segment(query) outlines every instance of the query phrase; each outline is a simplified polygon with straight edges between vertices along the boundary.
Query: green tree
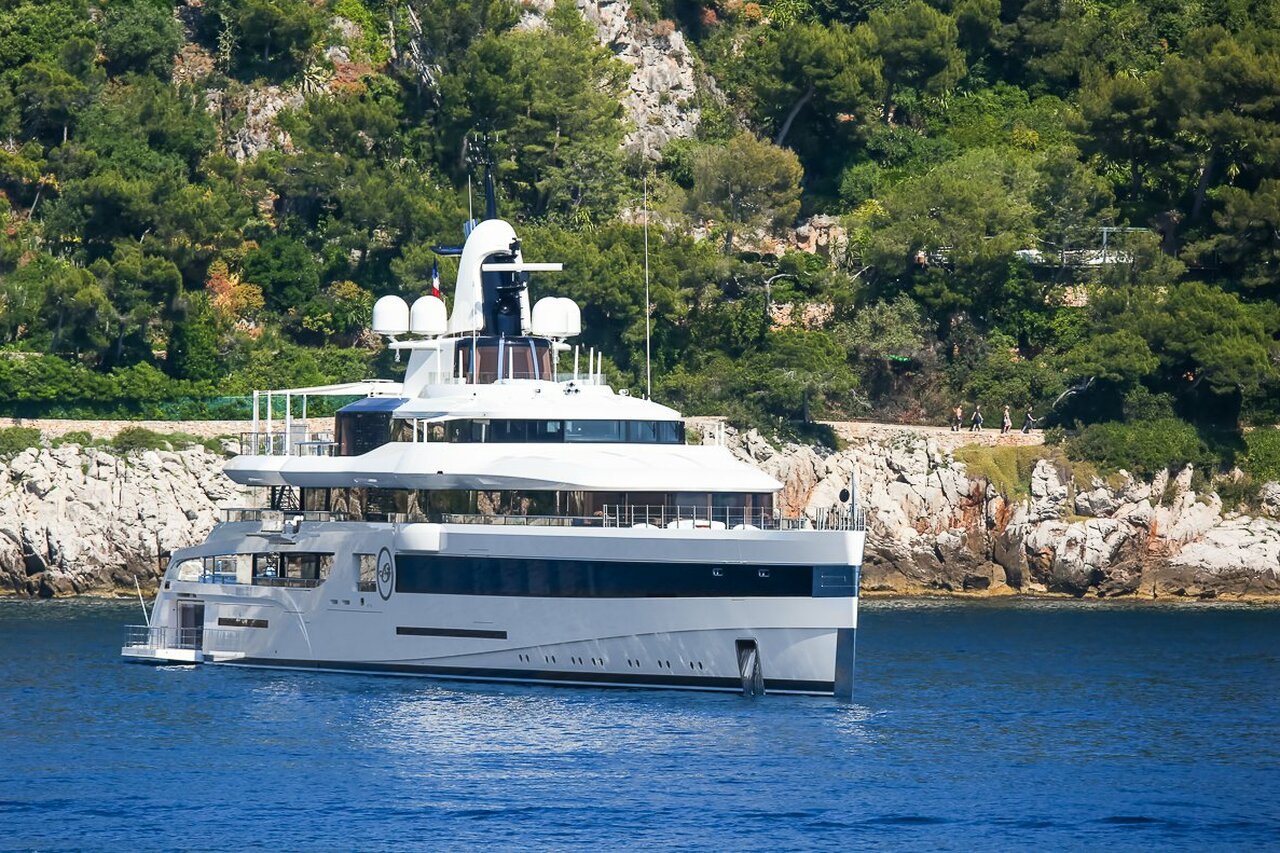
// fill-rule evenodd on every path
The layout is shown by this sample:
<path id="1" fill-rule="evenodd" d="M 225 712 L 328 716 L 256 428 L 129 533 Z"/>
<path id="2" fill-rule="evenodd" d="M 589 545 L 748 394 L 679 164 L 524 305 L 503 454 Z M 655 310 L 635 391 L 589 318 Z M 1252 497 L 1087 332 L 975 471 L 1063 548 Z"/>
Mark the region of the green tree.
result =
<path id="1" fill-rule="evenodd" d="M 1275 294 L 1280 287 L 1280 179 L 1264 179 L 1253 193 L 1238 187 L 1223 187 L 1215 196 L 1222 207 L 1212 215 L 1219 232 L 1190 247 L 1189 253 L 1193 258 L 1221 263 L 1236 276 L 1244 287 L 1256 293 Z"/>
<path id="2" fill-rule="evenodd" d="M 749 133 L 741 133 L 723 145 L 707 146 L 697 154 L 694 164 L 694 186 L 690 198 L 691 207 L 702 219 L 714 221 L 725 230 L 724 245 L 726 252 L 731 249 L 735 235 L 749 229 L 774 229 L 792 223 L 800 211 L 800 186 L 803 170 L 795 153 L 757 139 Z"/>
<path id="3" fill-rule="evenodd" d="M 157 0 L 118 0 L 107 5 L 103 12 L 100 37 L 108 71 L 114 75 L 131 71 L 153 74 L 166 80 L 170 75 L 174 57 L 183 44 L 183 33 L 175 17 L 170 3 Z"/>
<path id="4" fill-rule="evenodd" d="M 211 381 L 221 378 L 225 373 L 221 343 L 221 331 L 215 314 L 210 307 L 206 296 L 200 292 L 186 296 L 182 317 L 174 323 L 170 337 L 165 367 L 168 374 L 174 378 L 202 381 Z"/>
<path id="5" fill-rule="evenodd" d="M 476 129 L 498 132 L 499 175 L 505 188 L 529 216 L 557 216 L 576 223 L 594 222 L 614 212 L 623 192 L 622 154 L 620 148 L 623 132 L 621 97 L 629 73 L 627 67 L 596 43 L 593 33 L 570 0 L 558 0 L 547 16 L 547 28 L 537 31 L 516 31 L 485 35 L 473 43 L 457 74 L 442 82 L 443 99 L 465 103 L 465 108 L 451 111 L 452 134 L 460 151 L 462 136 Z"/>
<path id="6" fill-rule="evenodd" d="M 222 26 L 236 33 L 236 65 L 244 73 L 265 73 L 281 77 L 302 69 L 325 28 L 324 10 L 305 0 L 209 0 L 204 4 L 208 14 Z"/>
<path id="7" fill-rule="evenodd" d="M 1001 301 L 999 291 L 1009 276 L 1009 265 L 1016 251 L 1033 244 L 1035 209 L 1031 200 L 1036 176 L 1024 159 L 991 149 L 979 149 L 962 154 L 925 175 L 906 180 L 888 192 L 871 217 L 870 229 L 859 238 L 863 261 L 874 268 L 874 279 L 882 290 L 892 292 L 907 288 L 926 307 L 938 313 L 943 328 L 951 312 L 986 308 Z"/>
<path id="8" fill-rule="evenodd" d="M 964 54 L 958 45 L 958 32 L 955 20 L 919 0 L 910 0 L 904 6 L 878 9 L 872 13 L 860 31 L 872 54 L 878 56 L 881 62 L 882 95 L 881 100 L 884 119 L 890 121 L 898 89 L 910 87 L 927 94 L 938 94 L 955 86 L 967 71 Z"/>
<path id="9" fill-rule="evenodd" d="M 282 235 L 270 238 L 246 255 L 243 265 L 243 276 L 246 281 L 262 288 L 268 307 L 278 312 L 298 311 L 318 293 L 320 285 L 319 272 L 313 255 L 302 242 Z"/>
<path id="10" fill-rule="evenodd" d="M 1085 80 L 1079 95 L 1082 126 L 1085 131 L 1080 140 L 1085 152 L 1099 154 L 1128 167 L 1128 197 L 1131 202 L 1137 200 L 1141 191 L 1143 166 L 1149 162 L 1155 143 L 1153 137 L 1157 121 L 1155 96 L 1149 78 L 1126 76 L 1103 76 L 1095 75 Z"/>

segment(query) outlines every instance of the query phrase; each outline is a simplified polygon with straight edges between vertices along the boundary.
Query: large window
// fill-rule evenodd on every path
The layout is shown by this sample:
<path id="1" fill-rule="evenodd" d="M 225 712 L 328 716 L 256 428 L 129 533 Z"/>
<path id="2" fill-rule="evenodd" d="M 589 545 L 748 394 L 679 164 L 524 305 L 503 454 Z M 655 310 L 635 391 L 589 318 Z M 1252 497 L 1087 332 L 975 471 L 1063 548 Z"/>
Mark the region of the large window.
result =
<path id="1" fill-rule="evenodd" d="M 495 420 L 460 420 L 447 423 L 447 441 L 463 443 L 487 442 L 500 443 L 610 443 L 683 444 L 685 440 L 684 422 L 675 421 L 574 420 L 559 421 L 493 419 Z"/>

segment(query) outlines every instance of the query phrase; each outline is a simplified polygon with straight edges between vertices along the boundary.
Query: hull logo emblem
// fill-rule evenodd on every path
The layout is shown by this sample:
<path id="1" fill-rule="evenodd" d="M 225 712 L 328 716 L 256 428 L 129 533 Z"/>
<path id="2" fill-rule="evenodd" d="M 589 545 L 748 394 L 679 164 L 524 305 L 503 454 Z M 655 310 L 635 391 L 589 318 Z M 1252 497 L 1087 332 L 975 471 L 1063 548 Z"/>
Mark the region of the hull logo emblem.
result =
<path id="1" fill-rule="evenodd" d="M 383 548 L 378 555 L 377 570 L 377 587 L 379 595 L 384 601 L 390 598 L 394 584 L 394 561 L 388 549 Z"/>

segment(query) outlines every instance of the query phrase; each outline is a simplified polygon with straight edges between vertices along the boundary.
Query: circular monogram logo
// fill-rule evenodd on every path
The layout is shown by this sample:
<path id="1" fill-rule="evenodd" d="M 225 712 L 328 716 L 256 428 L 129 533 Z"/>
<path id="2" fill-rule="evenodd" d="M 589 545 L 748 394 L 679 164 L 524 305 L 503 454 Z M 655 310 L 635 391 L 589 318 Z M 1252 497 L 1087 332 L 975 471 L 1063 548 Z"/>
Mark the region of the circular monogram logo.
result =
<path id="1" fill-rule="evenodd" d="M 389 600 L 394 586 L 394 562 L 391 554 L 388 549 L 383 548 L 378 555 L 377 572 L 377 586 L 379 594 L 383 600 Z"/>

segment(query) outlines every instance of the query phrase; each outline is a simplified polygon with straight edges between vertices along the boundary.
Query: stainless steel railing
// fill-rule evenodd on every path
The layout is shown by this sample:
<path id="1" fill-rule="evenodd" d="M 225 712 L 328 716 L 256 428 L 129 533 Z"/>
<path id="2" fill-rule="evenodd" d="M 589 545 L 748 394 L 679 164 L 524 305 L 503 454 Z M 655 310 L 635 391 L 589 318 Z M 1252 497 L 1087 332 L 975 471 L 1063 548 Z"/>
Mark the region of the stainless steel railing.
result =
<path id="1" fill-rule="evenodd" d="M 261 508 L 227 508 L 222 510 L 222 522 L 262 522 L 265 518 L 269 519 L 278 518 L 282 521 L 295 522 L 321 522 L 350 520 L 349 513 L 338 511 L 276 510 Z"/>
<path id="2" fill-rule="evenodd" d="M 655 505 L 605 505 L 599 514 L 588 516 L 560 515 L 516 515 L 469 513 L 385 513 L 369 519 L 397 524 L 420 523 L 469 524 L 501 526 L 531 526 L 688 529 L 862 531 L 866 529 L 866 514 L 857 508 L 838 507 L 818 509 L 812 516 L 783 516 L 779 510 Z M 293 525 L 303 522 L 355 521 L 349 513 L 334 511 L 271 510 L 252 508 L 231 508 L 222 510 L 222 522 L 270 522 Z"/>
<path id="3" fill-rule="evenodd" d="M 242 651 L 244 633 L 223 629 L 138 625 L 129 625 L 124 628 L 124 648 L 161 650 L 170 649 L 200 651 Z"/>
<path id="4" fill-rule="evenodd" d="M 332 432 L 310 432 L 294 431 L 290 433 L 280 430 L 268 432 L 264 431 L 248 431 L 239 433 L 240 455 L 254 455 L 331 456 L 336 455 L 337 443 Z"/>

